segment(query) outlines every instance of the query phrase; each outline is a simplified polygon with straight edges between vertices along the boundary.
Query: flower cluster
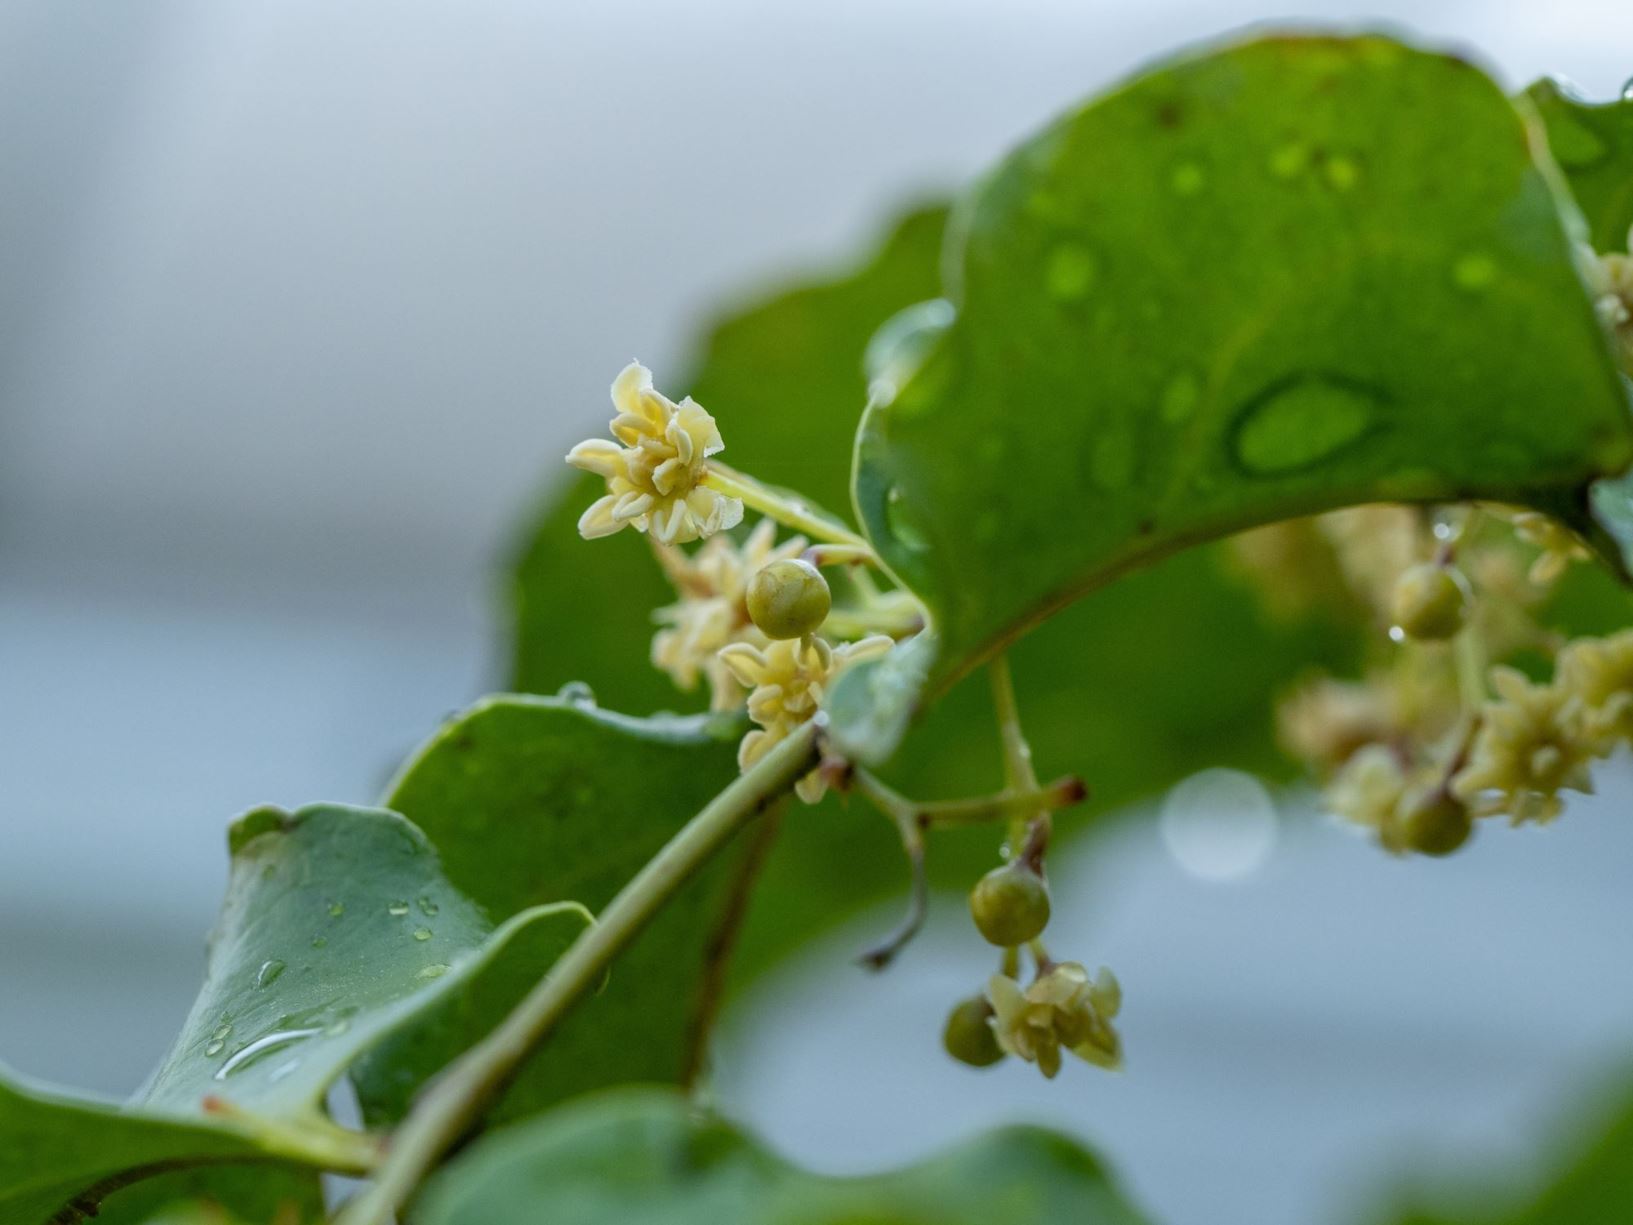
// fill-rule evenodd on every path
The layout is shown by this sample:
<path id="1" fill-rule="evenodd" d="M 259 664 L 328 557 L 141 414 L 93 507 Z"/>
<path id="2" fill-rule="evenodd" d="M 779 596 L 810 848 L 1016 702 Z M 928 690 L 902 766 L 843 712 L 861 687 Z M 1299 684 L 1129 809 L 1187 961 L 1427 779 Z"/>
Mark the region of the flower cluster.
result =
<path id="1" fill-rule="evenodd" d="M 581 535 L 593 539 L 630 527 L 648 534 L 660 565 L 680 598 L 653 613 L 658 626 L 649 649 L 651 662 L 685 691 L 706 680 L 714 711 L 745 709 L 754 726 L 742 739 L 738 760 L 745 770 L 817 712 L 837 676 L 846 666 L 889 651 L 898 635 L 922 629 L 922 616 L 903 617 L 904 591 L 879 592 L 863 578 L 852 584 L 863 597 L 862 607 L 832 610 L 839 635 L 828 631 L 831 593 L 819 570 L 802 558 L 809 546 L 803 534 L 778 542 L 776 519 L 824 527 L 802 507 L 734 472 L 724 488 L 741 493 L 769 515 L 739 540 L 729 533 L 743 520 L 743 500 L 711 486 L 708 459 L 725 447 L 715 419 L 689 396 L 677 404 L 655 390 L 649 370 L 631 363 L 612 384 L 612 440 L 592 439 L 577 444 L 566 457 L 571 465 L 605 478 L 608 491 L 586 510 L 578 524 Z M 813 770 L 795 790 L 812 804 L 826 791 L 825 775 Z M 841 536 L 846 561 L 857 565 L 871 554 L 859 537 Z M 703 541 L 691 552 L 681 545 Z"/>
<path id="2" fill-rule="evenodd" d="M 658 609 L 653 616 L 660 626 L 651 643 L 651 662 L 669 675 L 680 690 L 693 691 L 701 675 L 709 685 L 712 710 L 731 710 L 742 704 L 746 692 L 718 653 L 732 643 L 764 648 L 770 640 L 753 624 L 745 599 L 751 576 L 773 562 L 797 557 L 808 546 L 804 536 L 795 536 L 777 545 L 775 522 L 763 518 L 739 545 L 729 534 L 712 537 L 691 555 L 675 546 L 657 546 L 657 558 L 680 597 L 677 602 Z"/>
<path id="3" fill-rule="evenodd" d="M 1091 979 L 1081 963 L 1065 962 L 1042 965 L 1034 982 L 1024 988 L 1008 974 L 995 974 L 989 981 L 986 994 L 993 1013 L 991 1024 L 1000 1050 L 1037 1065 L 1047 1079 L 1059 1073 L 1064 1049 L 1101 1068 L 1117 1069 L 1122 1063 L 1121 1040 L 1112 1023 L 1121 1006 L 1121 988 L 1110 971 L 1103 968 Z"/>
<path id="4" fill-rule="evenodd" d="M 773 641 L 762 647 L 739 642 L 719 651 L 719 658 L 741 684 L 750 689 L 747 705 L 750 718 L 759 726 L 746 734 L 739 748 L 739 766 L 746 770 L 782 739 L 817 712 L 833 679 L 849 664 L 884 654 L 895 642 L 886 635 L 872 635 L 855 642 L 833 646 L 815 635 L 801 638 Z M 806 803 L 816 803 L 826 791 L 825 776 L 816 769 L 801 779 L 795 790 Z"/>
<path id="5" fill-rule="evenodd" d="M 735 527 L 743 517 L 742 502 L 704 486 L 708 457 L 724 449 L 714 418 L 688 396 L 678 405 L 655 390 L 649 370 L 633 362 L 616 378 L 611 391 L 616 414 L 610 425 L 614 441 L 594 439 L 579 443 L 568 453 L 567 463 L 606 479 L 608 492 L 585 511 L 577 526 L 586 540 L 609 535 L 630 525 L 666 544 L 689 542 Z"/>
<path id="6" fill-rule="evenodd" d="M 1593 299 L 1596 313 L 1609 334 L 1614 338 L 1623 369 L 1633 375 L 1633 255 L 1618 253 L 1601 254 L 1584 247 L 1580 250 L 1583 275 Z M 1627 240 L 1628 251 L 1633 251 L 1633 228 Z"/>
<path id="7" fill-rule="evenodd" d="M 1326 780 L 1325 807 L 1374 833 L 1382 846 L 1395 853 L 1446 854 L 1466 841 L 1474 818 L 1505 814 L 1513 823 L 1549 821 L 1561 812 L 1564 792 L 1591 792 L 1591 763 L 1633 738 L 1633 632 L 1561 644 L 1536 618 L 1537 607 L 1569 564 L 1588 555 L 1583 543 L 1560 523 L 1541 514 L 1483 507 L 1448 510 L 1394 506 L 1361 508 L 1321 517 L 1314 525 L 1332 544 L 1333 562 L 1363 606 L 1390 632 L 1375 639 L 1374 661 L 1362 681 L 1309 678 L 1285 698 L 1277 714 L 1282 745 Z M 1501 662 L 1521 652 L 1557 656 L 1552 680 L 1538 683 Z M 1239 565 L 1266 554 L 1262 543 L 1237 553 Z"/>

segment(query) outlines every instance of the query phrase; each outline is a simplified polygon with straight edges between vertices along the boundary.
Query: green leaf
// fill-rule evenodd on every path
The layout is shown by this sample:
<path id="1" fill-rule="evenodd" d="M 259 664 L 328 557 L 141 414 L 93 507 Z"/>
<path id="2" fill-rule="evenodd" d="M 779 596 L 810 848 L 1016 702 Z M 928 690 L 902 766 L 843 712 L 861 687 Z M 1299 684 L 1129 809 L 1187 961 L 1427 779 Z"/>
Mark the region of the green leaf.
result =
<path id="1" fill-rule="evenodd" d="M 918 1165 L 886 1174 L 844 1179 L 815 1176 L 793 1167 L 719 1119 L 699 1120 L 694 1107 L 677 1095 L 628 1091 L 582 1103 L 487 1139 L 431 1182 L 419 1218 L 423 1225 L 524 1225 L 549 1220 L 595 1225 L 896 1225 L 1139 1225 L 1147 1219 L 1128 1204 L 1095 1158 L 1065 1136 L 1036 1128 L 1014 1127 L 992 1132 Z"/>
<path id="2" fill-rule="evenodd" d="M 449 884 L 427 836 L 395 812 L 327 805 L 287 812 L 259 808 L 238 821 L 232 831 L 233 865 L 224 909 L 212 940 L 205 983 L 173 1047 L 140 1097 L 148 1105 L 188 1108 L 215 1098 L 265 1117 L 301 1119 L 317 1115 L 330 1084 L 381 1038 L 476 976 L 519 930 L 538 922 L 548 929 L 552 955 L 533 963 L 537 977 L 584 926 L 583 911 L 542 906 L 521 911 L 496 930 L 477 906 Z"/>
<path id="3" fill-rule="evenodd" d="M 253 1137 L 231 1126 L 203 1119 L 132 1113 L 118 1106 L 30 1085 L 0 1069 L 0 1225 L 43 1225 L 80 1196 L 89 1212 L 99 1199 L 135 1171 L 156 1172 L 178 1164 L 266 1160 L 265 1151 Z M 133 1191 L 113 1195 L 114 1206 Z"/>
<path id="4" fill-rule="evenodd" d="M 1633 220 L 1633 95 L 1602 103 L 1589 103 L 1572 96 L 1560 83 L 1548 78 L 1534 83 L 1524 94 L 1544 123 L 1549 149 L 1587 223 L 1590 243 L 1600 252 L 1626 252 Z"/>
<path id="5" fill-rule="evenodd" d="M 17 1204 L 0 1197 L 0 1225 L 36 1225 L 74 1197 L 98 1198 L 94 1187 L 176 1167 L 231 1158 L 325 1166 L 360 1160 L 364 1142 L 341 1134 L 320 1112 L 327 1088 L 368 1047 L 463 987 L 519 935 L 537 976 L 584 927 L 581 907 L 542 906 L 522 911 L 495 930 L 477 906 L 449 886 L 424 835 L 395 812 L 315 805 L 290 814 L 270 807 L 254 810 L 234 824 L 230 836 L 232 863 L 227 895 L 211 944 L 204 985 L 172 1048 L 144 1088 L 124 1108 L 0 1083 L 0 1187 L 10 1187 Z"/>
<path id="6" fill-rule="evenodd" d="M 410 816 L 435 841 L 452 884 L 495 915 L 553 899 L 571 896 L 598 911 L 676 831 L 736 776 L 735 743 L 739 721 L 704 717 L 637 720 L 600 710 L 581 696 L 575 699 L 510 697 L 490 698 L 445 726 L 405 768 L 386 802 Z M 497 1111 L 500 1118 L 530 1113 L 573 1093 L 625 1080 L 684 1082 L 694 1072 L 718 991 L 717 968 L 734 928 L 741 873 L 752 846 L 742 844 L 693 880 L 619 959 L 602 994 L 579 1005 L 526 1068 Z M 379 1048 L 354 1074 L 367 1118 L 386 1121 L 402 1116 L 416 1087 L 498 1021 L 541 974 L 536 957 L 508 954 L 425 1023 Z"/>
<path id="7" fill-rule="evenodd" d="M 863 419 L 854 488 L 866 532 L 894 570 L 928 602 L 941 642 L 928 685 L 935 692 L 1067 602 L 1167 553 L 1247 526 L 1359 502 L 1488 499 L 1555 508 L 1633 457 L 1626 398 L 1576 270 L 1549 179 L 1532 160 L 1525 121 L 1491 81 L 1464 62 L 1375 38 L 1277 37 L 1162 66 L 1059 121 L 1010 156 L 958 208 L 948 252 L 958 313 L 911 372 L 898 367 Z M 877 760 L 891 745 L 852 737 L 845 746 Z M 840 687 L 870 683 L 860 668 Z"/>

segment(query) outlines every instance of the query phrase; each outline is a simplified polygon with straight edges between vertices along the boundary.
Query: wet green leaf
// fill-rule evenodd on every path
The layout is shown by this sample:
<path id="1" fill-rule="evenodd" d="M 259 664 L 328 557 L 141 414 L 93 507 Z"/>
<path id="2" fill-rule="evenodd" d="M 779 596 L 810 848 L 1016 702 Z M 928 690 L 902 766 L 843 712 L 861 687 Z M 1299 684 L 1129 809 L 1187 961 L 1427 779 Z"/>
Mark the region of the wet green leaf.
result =
<path id="1" fill-rule="evenodd" d="M 821 1177 L 796 1169 L 720 1119 L 699 1119 L 691 1104 L 675 1095 L 633 1092 L 596 1098 L 506 1131 L 481 1143 L 430 1184 L 419 1220 L 425 1225 L 522 1225 L 544 1220 L 590 1225 L 957 1225 L 1138 1225 L 1147 1219 L 1127 1203 L 1095 1157 L 1066 1137 L 1037 1128 L 1012 1127 L 987 1134 L 903 1171 L 846 1179 Z"/>
<path id="2" fill-rule="evenodd" d="M 450 885 L 425 834 L 393 811 L 317 805 L 292 813 L 260 808 L 240 819 L 232 829 L 233 865 L 224 909 L 212 939 L 205 983 L 171 1051 L 139 1098 L 147 1105 L 187 1109 L 214 1098 L 265 1116 L 299 1119 L 317 1113 L 330 1084 L 383 1036 L 456 991 L 493 959 L 519 930 L 538 924 L 550 953 L 533 964 L 537 976 L 585 925 L 583 913 L 548 906 L 502 912 L 514 916 L 496 930 L 477 905 Z M 526 951 L 540 956 L 537 930 Z"/>
<path id="3" fill-rule="evenodd" d="M 554 899 L 571 896 L 598 911 L 676 831 L 736 776 L 735 740 L 740 724 L 701 717 L 639 720 L 613 714 L 579 699 L 500 697 L 486 700 L 442 729 L 405 768 L 386 801 L 412 818 L 435 841 L 452 885 L 496 915 Z M 690 883 L 619 959 L 602 994 L 581 1003 L 512 1086 L 497 1113 L 502 1117 L 530 1113 L 576 1092 L 626 1080 L 681 1082 L 694 1072 L 718 989 L 717 968 L 734 929 L 740 872 L 753 842 L 753 833 Z M 415 1088 L 499 1020 L 541 974 L 538 959 L 520 948 L 504 957 L 434 1017 L 379 1048 L 354 1074 L 367 1117 L 384 1121 L 401 1117 Z"/>
<path id="4" fill-rule="evenodd" d="M 1557 508 L 1633 457 L 1625 395 L 1579 279 L 1549 180 L 1532 159 L 1525 122 L 1492 82 L 1465 62 L 1376 38 L 1267 38 L 1166 65 L 1067 116 L 1012 154 L 958 206 L 948 260 L 958 317 L 867 411 L 859 436 L 855 494 L 866 531 L 894 570 L 928 602 L 942 642 L 928 682 L 934 692 L 1064 604 L 1163 554 L 1249 525 L 1363 501 L 1483 498 Z M 853 736 L 845 747 L 879 757 L 890 745 Z M 869 683 L 859 668 L 842 686 Z"/>
<path id="5" fill-rule="evenodd" d="M 1587 223 L 1591 244 L 1600 252 L 1626 252 L 1630 230 L 1633 225 L 1633 95 L 1602 103 L 1585 102 L 1571 95 L 1559 82 L 1547 78 L 1532 85 L 1524 95 L 1544 122 L 1549 149 Z"/>
<path id="6" fill-rule="evenodd" d="M 395 812 L 339 806 L 313 806 L 291 813 L 269 808 L 254 810 L 234 824 L 231 834 L 232 866 L 224 908 L 211 941 L 205 982 L 177 1040 L 146 1086 L 123 1108 L 0 1082 L 0 1215 L 0 1225 L 37 1225 L 68 1202 L 107 1180 L 229 1159 L 326 1164 L 321 1153 L 300 1144 L 292 1129 L 332 1129 L 320 1113 L 326 1089 L 363 1051 L 461 987 L 513 941 L 539 974 L 584 926 L 580 911 L 547 906 L 520 911 L 496 929 L 473 903 L 449 886 L 424 835 Z M 132 1190 L 113 1202 L 135 1204 L 151 1193 Z"/>

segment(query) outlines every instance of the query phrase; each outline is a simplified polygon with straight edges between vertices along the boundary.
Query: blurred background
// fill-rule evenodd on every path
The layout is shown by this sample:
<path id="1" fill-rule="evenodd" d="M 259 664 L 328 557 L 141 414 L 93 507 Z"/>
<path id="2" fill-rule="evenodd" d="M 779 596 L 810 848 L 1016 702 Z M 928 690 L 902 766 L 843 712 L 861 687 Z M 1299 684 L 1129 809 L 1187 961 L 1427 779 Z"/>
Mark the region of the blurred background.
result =
<path id="1" fill-rule="evenodd" d="M 512 529 L 569 444 L 606 415 L 608 380 L 632 356 L 662 372 L 682 367 L 701 319 L 794 273 L 844 265 L 897 205 L 959 184 L 1052 114 L 1157 53 L 1265 18 L 1403 24 L 1431 40 L 1469 47 L 1511 85 L 1553 71 L 1606 98 L 1633 72 L 1633 8 L 1616 2 L 1311 4 L 1287 14 L 1223 0 L 1116 5 L 1055 0 L 560 5 L 512 0 L 476 3 L 7 0 L 0 8 L 0 1028 L 0 1058 L 26 1073 L 118 1094 L 133 1089 L 186 1012 L 224 874 L 223 825 L 253 803 L 369 802 L 393 764 L 447 712 L 499 683 L 497 570 Z M 904 1160 L 1002 1117 L 1053 1121 L 1099 1144 L 1154 1213 L 1174 1225 L 1297 1225 L 1365 1205 L 1361 1190 L 1445 1153 L 1497 1157 L 1522 1179 L 1571 1094 L 1633 1035 L 1633 986 L 1624 973 L 1627 777 L 1552 829 L 1485 838 L 1451 863 L 1392 863 L 1324 824 L 1289 817 L 1299 799 L 1243 793 L 1200 829 L 1183 795 L 1165 821 L 1135 822 L 1060 876 L 1062 945 L 1097 949 L 1125 978 L 1130 1071 L 1116 1079 L 1073 1068 L 1051 1086 L 1019 1066 L 976 1077 L 946 1063 L 933 1042 L 945 1005 L 973 980 L 956 897 L 938 902 L 942 922 L 892 976 L 866 979 L 848 964 L 862 928 L 815 947 L 749 1001 L 778 1018 L 753 1032 L 731 1023 L 720 1052 L 719 1098 L 802 1163 L 850 1171 Z"/>

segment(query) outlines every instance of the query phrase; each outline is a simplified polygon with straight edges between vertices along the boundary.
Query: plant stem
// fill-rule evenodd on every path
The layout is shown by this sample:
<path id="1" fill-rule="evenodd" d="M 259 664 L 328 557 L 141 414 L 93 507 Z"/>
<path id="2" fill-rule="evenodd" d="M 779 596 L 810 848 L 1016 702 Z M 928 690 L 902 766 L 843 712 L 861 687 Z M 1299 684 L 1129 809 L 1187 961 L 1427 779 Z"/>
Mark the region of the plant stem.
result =
<path id="1" fill-rule="evenodd" d="M 876 561 L 876 555 L 864 539 L 822 515 L 716 460 L 710 460 L 702 484 L 715 491 L 741 500 L 744 505 L 816 540 L 853 547 L 857 550 L 857 561 Z"/>
<path id="2" fill-rule="evenodd" d="M 1021 727 L 1010 666 L 1007 653 L 999 653 L 988 666 L 1002 745 L 1006 782 L 1010 790 L 1016 792 L 1034 792 L 1039 789 L 1030 746 Z M 1029 811 L 1010 816 L 1007 841 L 1013 855 L 1018 853 L 1026 834 L 1027 819 L 1040 812 L 1047 816 L 1048 806 L 1042 805 Z"/>
<path id="3" fill-rule="evenodd" d="M 676 892 L 743 827 L 764 812 L 819 760 L 823 717 L 819 715 L 789 735 L 689 821 L 604 908 L 596 925 L 584 931 L 498 1027 L 446 1068 L 425 1090 L 404 1122 L 390 1138 L 386 1159 L 377 1167 L 374 1184 L 342 1210 L 336 1225 L 388 1225 L 428 1172 L 512 1080 L 526 1059 L 584 994 L 596 986 L 611 963 Z"/>
<path id="4" fill-rule="evenodd" d="M 858 767 L 853 776 L 856 789 L 900 825 L 909 825 L 919 828 L 961 826 L 1029 818 L 1043 808 L 1056 809 L 1080 802 L 1087 795 L 1083 783 L 1074 776 L 1066 776 L 1046 786 L 1023 791 L 1007 790 L 990 795 L 954 800 L 921 802 L 912 800 L 896 791 L 870 772 Z"/>

